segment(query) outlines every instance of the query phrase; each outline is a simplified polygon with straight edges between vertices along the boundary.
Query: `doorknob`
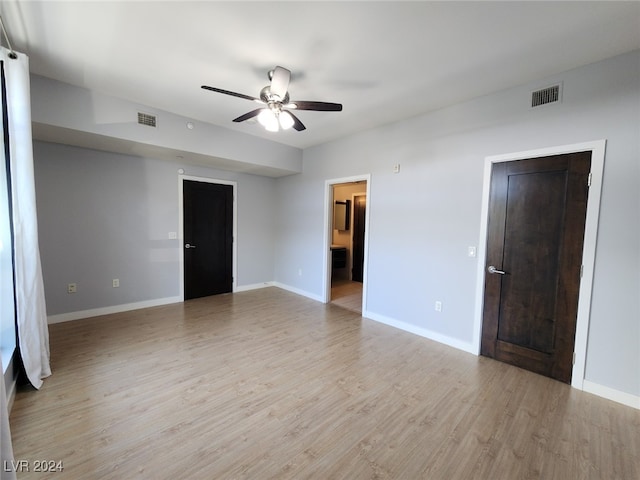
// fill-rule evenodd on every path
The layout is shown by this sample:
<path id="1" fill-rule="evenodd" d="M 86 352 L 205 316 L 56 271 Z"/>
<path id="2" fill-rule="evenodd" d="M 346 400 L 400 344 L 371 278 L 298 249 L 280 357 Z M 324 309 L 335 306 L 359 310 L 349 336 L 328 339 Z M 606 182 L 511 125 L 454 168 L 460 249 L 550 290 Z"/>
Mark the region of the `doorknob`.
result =
<path id="1" fill-rule="evenodd" d="M 191 249 L 196 248 L 196 246 L 194 245 L 192 245 L 188 243 L 186 245 L 185 243 L 185 248 L 188 249 L 192 248 Z"/>
<path id="2" fill-rule="evenodd" d="M 492 274 L 496 274 L 505 275 L 506 273 L 507 272 L 496 269 L 496 267 L 492 265 L 491 264 L 488 268 L 488 272 Z"/>

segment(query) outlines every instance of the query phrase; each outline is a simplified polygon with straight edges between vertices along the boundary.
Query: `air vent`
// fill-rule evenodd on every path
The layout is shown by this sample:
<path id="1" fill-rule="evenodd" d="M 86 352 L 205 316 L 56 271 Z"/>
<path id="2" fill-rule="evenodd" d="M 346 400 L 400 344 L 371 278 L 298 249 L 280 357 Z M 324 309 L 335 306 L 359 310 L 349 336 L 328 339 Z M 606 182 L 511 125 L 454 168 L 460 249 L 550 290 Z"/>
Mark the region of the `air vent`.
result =
<path id="1" fill-rule="evenodd" d="M 139 112 L 138 113 L 138 124 L 152 127 L 156 128 L 156 116 L 150 114 Z"/>
<path id="2" fill-rule="evenodd" d="M 548 104 L 556 103 L 560 101 L 561 90 L 561 86 L 562 85 L 558 84 L 532 92 L 531 97 L 531 108 L 536 107 Z"/>

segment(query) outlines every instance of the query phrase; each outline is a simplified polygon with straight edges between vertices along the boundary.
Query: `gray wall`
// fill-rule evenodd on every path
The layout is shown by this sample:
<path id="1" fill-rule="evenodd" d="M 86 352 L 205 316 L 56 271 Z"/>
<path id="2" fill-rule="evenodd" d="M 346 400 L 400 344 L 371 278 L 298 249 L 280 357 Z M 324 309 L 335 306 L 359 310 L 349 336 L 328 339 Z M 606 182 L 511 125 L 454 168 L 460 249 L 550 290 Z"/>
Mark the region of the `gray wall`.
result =
<path id="1" fill-rule="evenodd" d="M 640 393 L 640 70 L 639 51 L 555 76 L 532 84 L 491 95 L 304 151 L 303 174 L 277 179 L 278 240 L 276 244 L 275 280 L 318 298 L 322 293 L 325 180 L 371 173 L 371 181 L 367 310 L 375 315 L 423 328 L 464 344 L 473 339 L 477 259 L 467 257 L 467 246 L 479 245 L 484 160 L 486 156 L 606 139 L 607 147 L 601 205 L 585 379 L 637 397 Z M 562 104 L 532 110 L 528 106 L 531 91 L 562 80 L 565 92 Z M 443 301 L 443 312 L 436 313 L 433 307 L 435 299 Z M 394 163 L 401 163 L 400 174 L 392 173 Z"/>
<path id="2" fill-rule="evenodd" d="M 273 256 L 274 230 L 270 219 L 274 209 L 275 181 L 270 178 L 198 167 L 168 161 L 130 156 L 43 142 L 34 142 L 34 155 L 40 243 L 48 315 L 54 315 L 179 296 L 179 240 L 168 240 L 168 232 L 178 232 L 178 168 L 184 168 L 187 174 L 237 182 L 238 260 L 238 287 L 273 280 Z M 67 283 L 77 283 L 78 291 L 74 294 L 67 294 Z M 112 288 L 113 278 L 120 279 L 120 288 Z"/>

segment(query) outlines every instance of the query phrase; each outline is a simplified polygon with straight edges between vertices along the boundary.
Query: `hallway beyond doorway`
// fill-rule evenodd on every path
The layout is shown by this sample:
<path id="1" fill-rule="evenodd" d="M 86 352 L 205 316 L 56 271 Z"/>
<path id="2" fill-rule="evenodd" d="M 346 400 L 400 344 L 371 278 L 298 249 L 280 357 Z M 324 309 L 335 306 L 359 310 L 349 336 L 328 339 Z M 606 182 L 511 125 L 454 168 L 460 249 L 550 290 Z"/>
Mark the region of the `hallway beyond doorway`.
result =
<path id="1" fill-rule="evenodd" d="M 363 285 L 362 283 L 343 279 L 333 279 L 331 286 L 331 303 L 351 311 L 362 314 L 362 293 Z"/>

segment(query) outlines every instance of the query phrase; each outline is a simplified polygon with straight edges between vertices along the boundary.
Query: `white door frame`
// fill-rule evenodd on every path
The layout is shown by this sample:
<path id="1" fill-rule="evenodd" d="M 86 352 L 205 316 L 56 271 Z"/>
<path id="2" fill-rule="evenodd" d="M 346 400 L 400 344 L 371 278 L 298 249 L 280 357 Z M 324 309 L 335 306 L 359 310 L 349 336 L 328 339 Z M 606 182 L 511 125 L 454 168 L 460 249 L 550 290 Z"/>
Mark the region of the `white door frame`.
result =
<path id="1" fill-rule="evenodd" d="M 592 151 L 591 164 L 591 184 L 588 196 L 582 261 L 583 271 L 580 283 L 574 351 L 575 361 L 573 366 L 571 386 L 583 390 L 585 371 L 589 323 L 597 237 L 599 213 L 605 154 L 606 139 L 588 142 L 485 157 L 480 233 L 478 253 L 473 345 L 476 354 L 480 353 L 484 291 L 487 233 L 490 183 L 492 167 L 494 163 L 588 151 Z"/>
<path id="2" fill-rule="evenodd" d="M 184 200 L 183 184 L 184 180 L 227 185 L 231 185 L 233 190 L 233 214 L 232 237 L 232 292 L 236 292 L 237 282 L 237 188 L 237 182 L 198 176 L 191 176 L 179 172 L 178 178 L 179 198 L 178 208 L 179 212 L 178 241 L 179 245 L 180 297 L 180 301 L 184 303 L 184 214 L 183 210 Z"/>
<path id="3" fill-rule="evenodd" d="M 366 181 L 366 189 L 367 207 L 365 211 L 365 228 L 364 251 L 363 282 L 362 307 L 362 312 L 366 312 L 367 300 L 369 235 L 370 230 L 369 226 L 370 210 L 370 196 L 371 174 L 364 174 L 355 176 L 326 180 L 325 183 L 325 207 L 324 214 L 325 236 L 323 244 L 323 259 L 325 267 L 323 273 L 323 291 L 322 296 L 324 303 L 329 303 L 331 299 L 331 272 L 332 266 L 330 250 L 333 230 L 332 220 L 333 212 L 333 185 L 362 181 Z"/>

